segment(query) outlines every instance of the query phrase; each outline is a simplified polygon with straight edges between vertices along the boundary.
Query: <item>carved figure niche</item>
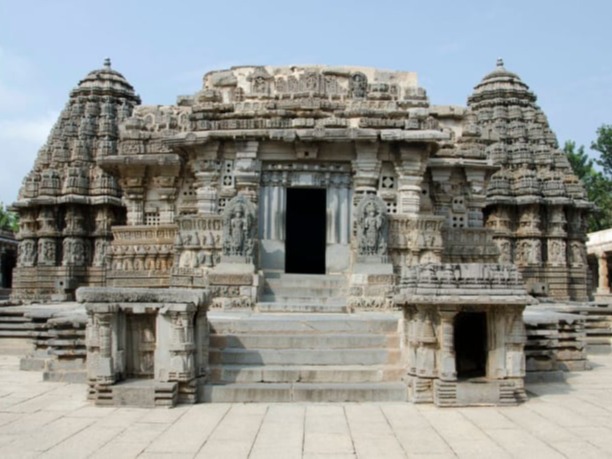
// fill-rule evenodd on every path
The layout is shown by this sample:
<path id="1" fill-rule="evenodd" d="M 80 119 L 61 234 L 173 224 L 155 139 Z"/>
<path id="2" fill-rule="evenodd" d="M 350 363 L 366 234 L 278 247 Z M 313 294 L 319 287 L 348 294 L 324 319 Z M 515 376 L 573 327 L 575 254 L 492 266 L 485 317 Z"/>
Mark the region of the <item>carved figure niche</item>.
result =
<path id="1" fill-rule="evenodd" d="M 226 206 L 223 213 L 223 254 L 227 261 L 253 263 L 254 242 L 256 227 L 256 223 L 255 210 L 253 205 L 244 195 L 238 195 L 231 200 Z"/>
<path id="2" fill-rule="evenodd" d="M 378 258 L 370 261 L 383 261 L 387 254 L 388 240 L 388 219 L 385 203 L 377 196 L 366 196 L 360 202 L 356 210 L 357 236 L 358 257 L 368 260 L 372 258 Z"/>

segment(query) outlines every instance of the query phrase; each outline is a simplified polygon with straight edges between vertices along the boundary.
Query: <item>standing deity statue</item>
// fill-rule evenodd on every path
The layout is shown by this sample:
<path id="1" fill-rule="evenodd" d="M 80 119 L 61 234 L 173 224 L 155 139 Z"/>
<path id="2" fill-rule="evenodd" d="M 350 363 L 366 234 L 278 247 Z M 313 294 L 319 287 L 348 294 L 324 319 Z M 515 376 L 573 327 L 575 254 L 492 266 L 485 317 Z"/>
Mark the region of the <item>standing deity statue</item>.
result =
<path id="1" fill-rule="evenodd" d="M 229 233 L 229 238 L 228 243 L 231 255 L 239 255 L 244 253 L 245 249 L 245 242 L 249 228 L 249 223 L 247 218 L 244 214 L 243 210 L 241 206 L 237 206 L 230 218 Z"/>
<path id="2" fill-rule="evenodd" d="M 255 212 L 253 206 L 246 197 L 239 195 L 231 200 L 227 205 L 224 211 L 223 224 L 223 232 L 224 236 L 223 245 L 223 255 L 228 256 L 251 257 L 253 249 L 253 243 L 255 223 Z"/>
<path id="3" fill-rule="evenodd" d="M 381 215 L 378 212 L 375 205 L 372 203 L 366 207 L 366 215 L 363 222 L 363 231 L 362 238 L 363 242 L 362 249 L 366 255 L 373 255 L 378 253 L 379 241 L 381 237 L 382 219 Z"/>
<path id="4" fill-rule="evenodd" d="M 358 254 L 361 256 L 382 256 L 386 255 L 387 247 L 387 220 L 385 205 L 381 199 L 375 196 L 367 196 L 361 201 L 356 210 Z"/>

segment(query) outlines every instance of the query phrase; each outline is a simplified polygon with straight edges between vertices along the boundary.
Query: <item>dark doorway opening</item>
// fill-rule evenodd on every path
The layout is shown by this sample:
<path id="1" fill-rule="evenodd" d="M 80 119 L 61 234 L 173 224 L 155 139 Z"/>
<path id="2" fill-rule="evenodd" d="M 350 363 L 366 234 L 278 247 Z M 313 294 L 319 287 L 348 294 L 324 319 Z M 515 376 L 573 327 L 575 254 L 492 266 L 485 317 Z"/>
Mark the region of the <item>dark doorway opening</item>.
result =
<path id="1" fill-rule="evenodd" d="M 487 346 L 487 335 L 486 312 L 460 312 L 455 318 L 454 343 L 456 358 L 456 368 L 458 378 L 473 378 L 486 376 Z"/>
<path id="2" fill-rule="evenodd" d="M 0 256 L 0 266 L 1 288 L 12 288 L 12 276 L 13 270 L 16 264 L 16 251 L 4 251 Z"/>
<path id="3" fill-rule="evenodd" d="M 287 188 L 285 254 L 285 272 L 290 273 L 319 274 L 325 274 L 326 224 L 326 189 L 297 188 Z"/>

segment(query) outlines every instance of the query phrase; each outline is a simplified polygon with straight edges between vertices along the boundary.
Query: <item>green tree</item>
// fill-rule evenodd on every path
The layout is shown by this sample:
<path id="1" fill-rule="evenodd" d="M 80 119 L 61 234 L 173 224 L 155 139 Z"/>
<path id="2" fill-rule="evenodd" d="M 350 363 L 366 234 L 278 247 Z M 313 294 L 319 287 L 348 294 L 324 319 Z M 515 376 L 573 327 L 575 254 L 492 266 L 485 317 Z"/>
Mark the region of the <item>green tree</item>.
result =
<path id="1" fill-rule="evenodd" d="M 19 222 L 18 215 L 10 210 L 2 203 L 0 203 L 0 230 L 8 231 L 17 232 L 19 228 Z"/>
<path id="2" fill-rule="evenodd" d="M 606 125 L 604 124 L 597 129 L 597 139 L 591 143 L 591 149 L 600 153 L 600 159 L 597 160 L 597 164 L 601 166 L 605 175 L 609 178 L 612 177 L 612 125 Z"/>
<path id="3" fill-rule="evenodd" d="M 583 145 L 577 148 L 575 142 L 571 141 L 567 141 L 564 145 L 563 149 L 574 172 L 582 182 L 586 190 L 588 199 L 596 206 L 589 218 L 588 227 L 589 232 L 602 230 L 612 227 L 612 181 L 605 175 L 594 168 L 595 163 L 593 159 L 589 158 Z"/>

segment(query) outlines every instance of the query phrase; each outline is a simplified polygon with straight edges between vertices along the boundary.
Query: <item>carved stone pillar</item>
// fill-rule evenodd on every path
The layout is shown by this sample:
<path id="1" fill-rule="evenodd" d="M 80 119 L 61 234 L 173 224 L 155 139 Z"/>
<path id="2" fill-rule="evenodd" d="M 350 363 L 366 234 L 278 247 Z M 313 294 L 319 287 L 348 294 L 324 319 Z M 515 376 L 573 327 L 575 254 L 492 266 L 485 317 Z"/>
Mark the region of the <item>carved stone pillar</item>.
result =
<path id="1" fill-rule="evenodd" d="M 421 184 L 426 166 L 426 161 L 428 154 L 425 148 L 421 146 L 405 145 L 400 148 L 399 160 L 396 165 L 396 172 L 398 176 L 398 213 L 401 214 L 418 216 L 420 210 L 420 203 L 422 191 Z"/>
<path id="2" fill-rule="evenodd" d="M 97 319 L 98 338 L 100 353 L 99 353 L 97 373 L 97 383 L 106 385 L 115 383 L 115 377 L 113 369 L 112 348 L 113 348 L 111 324 L 113 314 L 107 312 L 105 313 L 99 313 L 95 314 L 95 319 Z"/>
<path id="3" fill-rule="evenodd" d="M 170 354 L 170 359 L 169 380 L 180 381 L 190 381 L 195 375 L 194 350 L 195 350 L 193 320 L 194 316 L 194 309 L 187 306 L 176 306 L 175 309 L 169 311 L 170 320 L 172 328 L 171 339 L 169 348 Z"/>
<path id="4" fill-rule="evenodd" d="M 379 144 L 374 142 L 356 142 L 355 146 L 356 150 L 356 158 L 353 162 L 352 166 L 354 174 L 353 179 L 355 193 L 353 199 L 360 199 L 363 195 L 376 193 L 382 163 L 378 158 L 378 154 Z"/>
<path id="5" fill-rule="evenodd" d="M 604 252 L 598 255 L 598 267 L 599 281 L 598 283 L 597 294 L 602 295 L 607 295 L 611 293 L 609 283 L 608 262 L 607 258 L 607 254 Z"/>
<path id="6" fill-rule="evenodd" d="M 457 379 L 456 366 L 456 362 L 454 346 L 454 318 L 458 312 L 454 310 L 450 311 L 442 310 L 439 312 L 441 320 L 441 358 L 439 374 L 441 380 L 448 381 L 454 381 Z"/>
<path id="7" fill-rule="evenodd" d="M 416 355 L 417 358 L 416 371 L 418 377 L 433 378 L 436 376 L 435 351 L 437 340 L 429 312 L 422 307 L 418 307 L 419 325 L 419 346 Z"/>
<path id="8" fill-rule="evenodd" d="M 219 165 L 219 142 L 208 142 L 203 148 L 201 152 L 198 152 L 198 157 L 189 163 L 193 173 L 196 178 L 195 182 L 198 213 L 202 214 L 213 215 L 217 215 L 218 197 L 218 191 L 220 174 Z"/>
<path id="9" fill-rule="evenodd" d="M 261 165 L 257 158 L 259 142 L 255 141 L 237 141 L 235 144 L 236 153 L 235 166 L 235 186 L 238 193 L 248 197 L 251 202 L 257 205 L 259 194 L 260 171 Z"/>
<path id="10" fill-rule="evenodd" d="M 417 311 L 414 306 L 406 306 L 405 309 L 406 331 L 406 372 L 410 375 L 416 375 L 416 363 L 417 361 L 416 354 L 418 346 L 418 332 Z"/>
<path id="11" fill-rule="evenodd" d="M 142 225 L 144 222 L 144 178 L 141 174 L 140 176 L 128 176 L 120 181 L 124 192 L 123 199 L 126 205 L 127 211 L 127 225 Z"/>
<path id="12" fill-rule="evenodd" d="M 506 320 L 506 377 L 525 377 L 525 363 L 524 346 L 526 339 L 526 333 L 522 315 L 523 307 L 516 311 L 511 311 L 507 313 Z"/>
<path id="13" fill-rule="evenodd" d="M 153 185 L 157 190 L 159 198 L 159 222 L 161 225 L 174 223 L 175 209 L 174 207 L 176 198 L 176 175 L 166 175 L 164 176 L 158 176 L 153 179 Z"/>

